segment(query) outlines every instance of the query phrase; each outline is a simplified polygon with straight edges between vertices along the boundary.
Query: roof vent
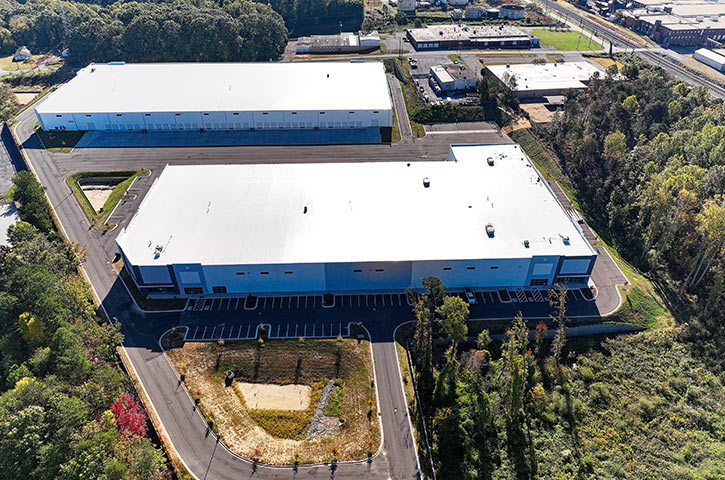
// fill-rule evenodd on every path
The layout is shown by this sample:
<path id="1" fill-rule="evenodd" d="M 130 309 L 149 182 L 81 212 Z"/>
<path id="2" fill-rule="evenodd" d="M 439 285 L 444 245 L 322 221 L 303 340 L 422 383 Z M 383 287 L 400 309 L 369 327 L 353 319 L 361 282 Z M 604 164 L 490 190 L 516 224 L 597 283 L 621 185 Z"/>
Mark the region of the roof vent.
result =
<path id="1" fill-rule="evenodd" d="M 425 177 L 423 180 L 423 184 L 425 188 L 428 188 L 430 185 L 430 181 L 428 177 Z"/>
<path id="2" fill-rule="evenodd" d="M 570 240 L 569 236 L 562 235 L 563 244 L 568 245 L 570 244 Z"/>
<path id="3" fill-rule="evenodd" d="M 486 225 L 485 229 L 488 236 L 492 238 L 494 236 L 495 232 L 495 230 L 494 226 L 490 223 Z"/>
<path id="4" fill-rule="evenodd" d="M 303 214 L 306 214 L 308 211 L 308 207 L 306 206 L 304 206 L 303 210 Z"/>
<path id="5" fill-rule="evenodd" d="M 493 166 L 494 164 L 494 158 L 492 157 L 488 157 L 487 160 L 487 162 L 489 166 Z"/>
<path id="6" fill-rule="evenodd" d="M 154 252 L 154 257 L 155 259 L 159 258 L 163 250 L 163 246 L 161 245 L 156 245 Z"/>
<path id="7" fill-rule="evenodd" d="M 524 244 L 525 248 L 529 248 L 530 244 L 529 240 L 524 240 Z"/>

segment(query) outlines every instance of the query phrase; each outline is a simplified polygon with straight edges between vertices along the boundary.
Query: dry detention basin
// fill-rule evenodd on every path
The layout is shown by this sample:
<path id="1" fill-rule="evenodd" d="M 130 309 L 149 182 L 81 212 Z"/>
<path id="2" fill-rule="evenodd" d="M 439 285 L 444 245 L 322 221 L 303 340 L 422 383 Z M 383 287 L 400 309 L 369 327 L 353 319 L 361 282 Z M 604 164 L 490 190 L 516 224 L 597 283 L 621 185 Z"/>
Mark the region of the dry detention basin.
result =
<path id="1" fill-rule="evenodd" d="M 286 385 L 260 384 L 241 382 L 235 382 L 235 386 L 243 396 L 246 404 L 248 408 L 253 409 L 288 410 L 306 410 L 310 403 L 311 387 L 307 385 L 294 384 Z"/>
<path id="2" fill-rule="evenodd" d="M 123 177 L 93 177 L 89 178 L 83 178 L 79 180 L 79 185 L 84 194 L 87 198 L 96 212 L 100 212 L 110 195 L 118 184 L 126 179 Z"/>

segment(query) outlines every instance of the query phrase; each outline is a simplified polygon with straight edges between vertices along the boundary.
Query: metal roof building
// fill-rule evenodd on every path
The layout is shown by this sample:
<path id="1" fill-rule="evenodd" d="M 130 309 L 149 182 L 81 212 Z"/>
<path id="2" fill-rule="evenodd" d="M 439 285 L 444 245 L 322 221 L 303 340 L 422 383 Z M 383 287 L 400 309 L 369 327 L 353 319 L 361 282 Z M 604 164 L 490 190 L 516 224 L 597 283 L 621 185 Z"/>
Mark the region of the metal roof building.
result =
<path id="1" fill-rule="evenodd" d="M 92 64 L 78 72 L 77 76 L 54 92 L 34 110 L 43 129 L 129 131 L 160 130 L 307 129 L 318 128 L 362 128 L 392 126 L 392 106 L 383 65 L 378 62 L 317 62 L 313 63 L 226 63 Z"/>
<path id="2" fill-rule="evenodd" d="M 423 277 L 435 275 L 451 288 L 544 287 L 560 281 L 586 285 L 597 255 L 519 146 L 512 144 L 451 146 L 448 161 L 190 166 L 167 166 L 151 188 L 127 228 L 120 233 L 116 241 L 126 265 L 142 292 L 160 295 L 289 294 L 357 291 L 400 292 L 410 287 L 420 288 Z"/>
<path id="3" fill-rule="evenodd" d="M 486 66 L 487 71 L 494 76 L 505 85 L 508 85 L 510 78 L 514 77 L 516 82 L 515 95 L 520 98 L 559 95 L 568 90 L 576 90 L 585 89 L 592 76 L 596 73 L 603 77 L 605 73 L 588 62 L 567 62 L 565 63 L 490 65 Z"/>

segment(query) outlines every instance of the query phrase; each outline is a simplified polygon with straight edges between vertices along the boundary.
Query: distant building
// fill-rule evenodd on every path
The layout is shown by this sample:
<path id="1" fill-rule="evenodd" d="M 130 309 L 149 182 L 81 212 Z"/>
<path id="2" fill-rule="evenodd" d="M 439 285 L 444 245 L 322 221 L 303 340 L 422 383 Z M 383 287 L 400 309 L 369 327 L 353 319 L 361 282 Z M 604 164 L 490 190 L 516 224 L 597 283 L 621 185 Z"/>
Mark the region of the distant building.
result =
<path id="1" fill-rule="evenodd" d="M 500 16 L 500 10 L 496 8 L 491 8 L 487 10 L 486 11 L 486 17 L 489 18 L 494 19 L 498 19 Z"/>
<path id="2" fill-rule="evenodd" d="M 539 47 L 539 39 L 514 26 L 508 25 L 495 25 L 469 26 L 464 24 L 458 25 L 432 25 L 424 28 L 408 29 L 406 34 L 412 46 L 417 50 L 456 49 L 518 48 L 524 49 Z"/>
<path id="3" fill-rule="evenodd" d="M 725 72 L 725 49 L 719 49 L 711 50 L 702 48 L 704 49 L 699 49 L 694 52 L 693 58 L 721 72 Z"/>
<path id="4" fill-rule="evenodd" d="M 23 47 L 18 48 L 15 53 L 12 59 L 13 62 L 19 62 L 28 60 L 31 56 L 31 51 L 25 46 L 21 46 Z"/>
<path id="5" fill-rule="evenodd" d="M 404 12 L 409 13 L 415 12 L 416 8 L 416 0 L 399 0 L 398 3 L 398 9 Z"/>
<path id="6" fill-rule="evenodd" d="M 482 19 L 486 11 L 484 7 L 476 5 L 472 5 L 465 8 L 465 19 L 476 20 Z"/>
<path id="7" fill-rule="evenodd" d="M 463 15 L 463 11 L 460 9 L 454 9 L 452 13 L 452 18 L 456 20 L 462 19 Z"/>
<path id="8" fill-rule="evenodd" d="M 447 4 L 450 6 L 462 7 L 467 5 L 469 0 L 448 0 Z"/>
<path id="9" fill-rule="evenodd" d="M 369 33 L 358 33 L 345 32 L 335 35 L 314 35 L 307 37 L 300 37 L 297 41 L 296 54 L 323 54 L 346 53 L 368 53 L 380 48 L 380 38 L 377 32 L 374 31 Z"/>
<path id="10" fill-rule="evenodd" d="M 709 2 L 701 0 L 634 0 L 630 5 L 629 9 L 621 11 L 621 24 L 641 34 L 648 36 L 664 46 L 695 46 L 707 44 L 710 39 L 719 42 L 725 42 L 725 2 Z"/>
<path id="11" fill-rule="evenodd" d="M 246 296 L 342 294 L 356 292 L 402 293 L 410 288 L 421 290 L 423 278 L 434 274 L 449 288 L 548 288 L 560 282 L 574 288 L 586 287 L 598 254 L 585 239 L 580 226 L 566 213 L 549 186 L 517 144 L 498 145 L 451 145 L 447 160 L 419 162 L 372 162 L 167 166 L 154 182 L 130 223 L 116 238 L 117 246 L 131 277 L 143 294 L 159 297 Z M 436 227 L 421 236 L 419 226 L 436 217 Z"/>
<path id="12" fill-rule="evenodd" d="M 569 90 L 579 90 L 586 89 L 589 81 L 596 73 L 603 76 L 603 72 L 588 62 L 569 62 L 565 63 L 493 65 L 486 66 L 486 74 L 495 76 L 502 84 L 509 86 L 512 76 L 515 80 L 516 86 L 514 91 L 517 98 L 527 98 L 560 95 Z"/>
<path id="13" fill-rule="evenodd" d="M 437 65 L 430 68 L 430 73 L 440 87 L 442 91 L 447 93 L 454 92 L 462 92 L 475 90 L 477 83 L 477 77 L 463 64 L 448 64 L 446 65 Z"/>
<path id="14" fill-rule="evenodd" d="M 501 18 L 512 20 L 516 20 L 523 19 L 525 15 L 525 10 L 523 6 L 517 5 L 505 4 L 500 6 L 500 14 Z"/>

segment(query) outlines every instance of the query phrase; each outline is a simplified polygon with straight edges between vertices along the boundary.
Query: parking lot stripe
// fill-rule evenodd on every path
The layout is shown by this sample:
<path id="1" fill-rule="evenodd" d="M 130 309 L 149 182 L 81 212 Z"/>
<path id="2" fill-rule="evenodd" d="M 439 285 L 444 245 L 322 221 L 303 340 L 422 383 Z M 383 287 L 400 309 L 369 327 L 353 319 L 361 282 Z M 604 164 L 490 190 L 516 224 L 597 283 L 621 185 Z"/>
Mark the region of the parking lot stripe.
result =
<path id="1" fill-rule="evenodd" d="M 290 325 L 288 323 L 287 325 L 286 332 L 285 336 L 288 337 L 289 337 L 289 329 Z"/>
<path id="2" fill-rule="evenodd" d="M 210 339 L 213 339 L 214 338 L 214 334 L 216 329 L 216 327 L 215 325 L 211 334 Z"/>
<path id="3" fill-rule="evenodd" d="M 203 339 L 205 337 L 205 333 L 206 333 L 207 328 L 205 325 L 201 338 Z"/>
<path id="4" fill-rule="evenodd" d="M 295 324 L 295 337 L 298 337 L 298 324 Z"/>

